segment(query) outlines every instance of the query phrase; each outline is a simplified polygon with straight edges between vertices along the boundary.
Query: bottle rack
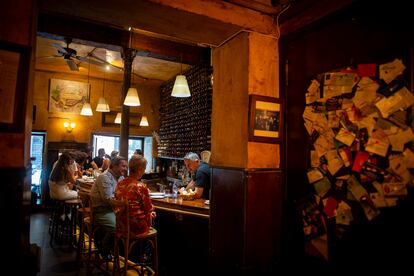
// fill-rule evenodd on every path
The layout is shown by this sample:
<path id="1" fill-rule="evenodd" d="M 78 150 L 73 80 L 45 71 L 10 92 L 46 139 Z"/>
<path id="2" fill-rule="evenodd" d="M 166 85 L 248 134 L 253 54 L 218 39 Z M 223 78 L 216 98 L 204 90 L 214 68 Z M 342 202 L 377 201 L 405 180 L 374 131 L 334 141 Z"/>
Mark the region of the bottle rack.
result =
<path id="1" fill-rule="evenodd" d="M 204 150 L 211 150 L 211 121 L 212 99 L 212 87 L 211 83 L 212 67 L 207 65 L 198 65 L 190 68 L 184 75 L 187 79 L 191 93 L 191 97 L 185 98 L 179 98 L 171 97 L 171 93 L 175 79 L 171 80 L 161 88 L 160 117 L 160 132 L 159 130 L 160 141 L 158 145 L 158 156 L 162 157 L 183 158 L 187 152 L 195 152 L 199 154 Z"/>

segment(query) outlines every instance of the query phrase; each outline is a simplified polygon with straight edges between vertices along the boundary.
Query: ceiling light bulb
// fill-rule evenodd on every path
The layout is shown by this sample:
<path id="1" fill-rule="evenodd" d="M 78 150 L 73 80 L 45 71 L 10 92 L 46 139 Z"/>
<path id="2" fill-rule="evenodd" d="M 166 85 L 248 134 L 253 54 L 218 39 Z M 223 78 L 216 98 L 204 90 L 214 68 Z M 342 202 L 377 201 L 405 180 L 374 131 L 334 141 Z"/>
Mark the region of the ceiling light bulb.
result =
<path id="1" fill-rule="evenodd" d="M 71 121 L 70 126 L 73 130 L 76 126 L 76 123 L 72 122 Z"/>

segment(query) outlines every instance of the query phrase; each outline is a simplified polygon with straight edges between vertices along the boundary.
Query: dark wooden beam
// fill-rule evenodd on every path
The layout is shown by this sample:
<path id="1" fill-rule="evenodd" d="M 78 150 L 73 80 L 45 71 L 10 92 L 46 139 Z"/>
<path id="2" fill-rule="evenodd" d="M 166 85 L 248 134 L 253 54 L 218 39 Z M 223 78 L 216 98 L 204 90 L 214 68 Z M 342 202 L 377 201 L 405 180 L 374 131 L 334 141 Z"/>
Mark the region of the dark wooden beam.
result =
<path id="1" fill-rule="evenodd" d="M 298 1 L 292 2 L 290 8 L 280 15 L 281 33 L 283 35 L 287 35 L 306 26 L 323 18 L 348 6 L 356 1 L 351 0 L 339 0 L 335 1 L 327 0 L 321 0 L 317 1 L 311 0 L 302 0 Z"/>
<path id="2" fill-rule="evenodd" d="M 69 37 L 73 38 L 73 42 L 116 51 L 120 51 L 123 46 L 137 50 L 137 54 L 141 56 L 146 56 L 169 61 L 181 62 L 192 65 L 203 63 L 208 63 L 210 58 L 210 49 L 201 47 L 194 46 L 136 33 L 131 33 L 126 30 L 97 24 L 80 20 L 79 19 L 41 13 L 39 16 L 38 30 L 38 34 L 44 37 L 61 40 L 65 37 Z"/>
<path id="3" fill-rule="evenodd" d="M 160 59 L 184 63 L 193 65 L 201 63 L 208 63 L 210 60 L 210 48 L 199 47 L 193 46 L 172 41 L 165 40 L 158 38 L 147 36 L 143 34 L 136 33 L 132 33 L 130 49 L 131 48 L 138 50 L 137 55 L 143 56 L 147 56 Z"/>

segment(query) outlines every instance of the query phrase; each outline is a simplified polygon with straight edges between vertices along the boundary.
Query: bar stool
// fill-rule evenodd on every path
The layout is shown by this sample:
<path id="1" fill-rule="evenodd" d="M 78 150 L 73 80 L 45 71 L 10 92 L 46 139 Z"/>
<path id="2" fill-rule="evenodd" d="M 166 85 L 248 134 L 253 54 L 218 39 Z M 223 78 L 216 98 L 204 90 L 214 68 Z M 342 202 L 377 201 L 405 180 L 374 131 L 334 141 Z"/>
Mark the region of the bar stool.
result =
<path id="1" fill-rule="evenodd" d="M 80 207 L 78 211 L 80 224 L 79 225 L 80 230 L 79 231 L 79 235 L 77 251 L 76 260 L 79 264 L 82 260 L 83 255 L 87 255 L 87 260 L 86 262 L 89 267 L 91 253 L 92 249 L 92 241 L 91 228 L 92 230 L 91 217 L 92 215 L 89 201 L 90 201 L 89 193 L 78 191 L 78 193 L 81 202 Z M 85 234 L 87 235 L 87 239 L 85 239 Z"/>
<path id="2" fill-rule="evenodd" d="M 64 222 L 66 218 L 65 213 L 64 206 L 64 202 L 65 201 L 52 199 L 52 208 L 51 215 L 49 219 L 49 228 L 50 240 L 49 242 L 51 247 L 53 247 L 53 241 L 61 241 L 61 236 L 58 234 L 63 230 L 61 229 L 65 226 Z"/>
<path id="3" fill-rule="evenodd" d="M 151 227 L 148 233 L 135 236 L 131 236 L 129 224 L 129 203 L 125 200 L 118 200 L 112 199 L 111 202 L 113 208 L 116 216 L 116 229 L 114 251 L 114 255 L 113 274 L 119 271 L 119 275 L 127 275 L 128 269 L 129 267 L 135 270 L 140 275 L 158 275 L 158 263 L 157 240 L 157 230 Z M 131 262 L 128 258 L 133 248 L 139 245 L 143 245 L 146 243 L 150 244 L 151 248 L 151 262 L 144 261 L 135 263 Z M 120 260 L 120 250 L 119 248 L 122 241 L 124 254 L 123 267 L 121 267 Z"/>
<path id="4" fill-rule="evenodd" d="M 79 203 L 76 198 L 75 200 L 53 200 L 53 207 L 49 221 L 50 246 L 53 247 L 53 242 L 62 243 L 66 242 L 70 244 L 73 238 L 73 234 L 75 218 L 72 215 L 72 213 L 76 214 L 73 208 Z"/>
<path id="5" fill-rule="evenodd" d="M 81 202 L 81 208 L 78 210 L 81 215 L 81 219 L 80 232 L 79 236 L 77 254 L 76 259 L 78 263 L 82 263 L 86 254 L 86 263 L 87 271 L 89 274 L 92 270 L 92 264 L 100 269 L 102 269 L 101 265 L 104 263 L 106 267 L 105 270 L 108 271 L 108 262 L 103 260 L 99 258 L 98 249 L 94 242 L 94 236 L 99 227 L 94 224 L 94 221 L 90 196 L 89 192 L 79 191 L 78 194 L 80 198 Z M 94 254 L 94 259 L 93 264 L 92 261 L 92 254 Z"/>

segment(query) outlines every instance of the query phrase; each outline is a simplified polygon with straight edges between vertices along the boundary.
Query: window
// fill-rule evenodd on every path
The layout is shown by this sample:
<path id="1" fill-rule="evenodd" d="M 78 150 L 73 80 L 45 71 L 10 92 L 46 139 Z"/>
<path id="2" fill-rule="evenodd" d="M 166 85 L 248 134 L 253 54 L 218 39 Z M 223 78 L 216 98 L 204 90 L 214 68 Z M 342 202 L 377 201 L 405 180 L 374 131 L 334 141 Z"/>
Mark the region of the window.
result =
<path id="1" fill-rule="evenodd" d="M 32 185 L 32 190 L 36 195 L 38 203 L 40 204 L 41 194 L 42 188 L 41 188 L 43 172 L 43 159 L 45 140 L 45 132 L 32 132 L 31 139 L 30 155 L 32 158 L 32 174 L 31 179 Z"/>
<path id="2" fill-rule="evenodd" d="M 148 164 L 145 172 L 149 172 L 153 169 L 152 164 L 152 137 L 130 137 L 128 143 L 128 160 L 130 159 L 136 149 L 141 149 L 144 154 L 144 158 L 148 161 Z M 101 147 L 105 149 L 106 154 L 110 155 L 113 150 L 119 151 L 119 135 L 93 135 L 94 156 L 97 156 L 98 151 Z"/>

